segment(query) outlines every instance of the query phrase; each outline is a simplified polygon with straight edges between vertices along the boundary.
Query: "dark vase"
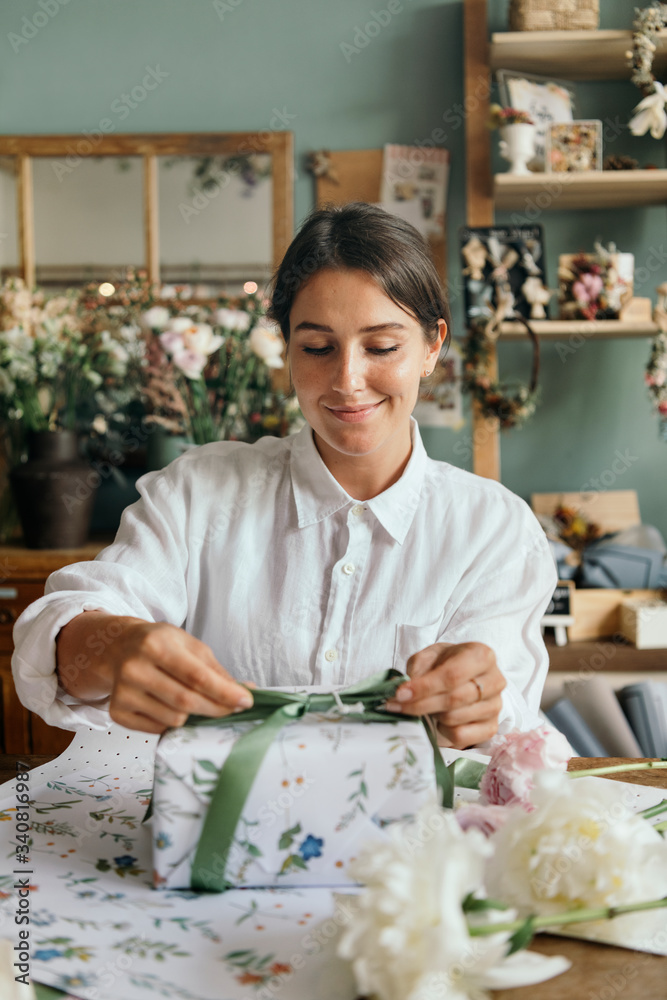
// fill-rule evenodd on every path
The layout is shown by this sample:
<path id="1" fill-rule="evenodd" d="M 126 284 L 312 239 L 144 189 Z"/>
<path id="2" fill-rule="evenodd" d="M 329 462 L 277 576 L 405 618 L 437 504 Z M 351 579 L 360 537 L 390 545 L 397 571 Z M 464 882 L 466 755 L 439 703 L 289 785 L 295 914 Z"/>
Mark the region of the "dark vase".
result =
<path id="1" fill-rule="evenodd" d="M 88 464 L 79 457 L 76 433 L 69 431 L 31 432 L 28 437 L 28 460 L 12 469 L 9 475 L 21 523 L 25 545 L 34 549 L 65 548 L 79 548 L 86 543 L 99 476 Z"/>

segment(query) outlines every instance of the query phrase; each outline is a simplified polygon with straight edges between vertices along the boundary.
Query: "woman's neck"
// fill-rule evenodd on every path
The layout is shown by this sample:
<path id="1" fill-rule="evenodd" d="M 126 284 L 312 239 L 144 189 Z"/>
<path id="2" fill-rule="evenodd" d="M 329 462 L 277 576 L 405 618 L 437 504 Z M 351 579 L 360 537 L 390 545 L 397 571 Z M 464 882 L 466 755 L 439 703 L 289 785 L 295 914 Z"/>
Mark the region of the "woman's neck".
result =
<path id="1" fill-rule="evenodd" d="M 332 448 L 314 432 L 313 439 L 319 454 L 332 475 L 349 495 L 358 501 L 366 501 L 384 492 L 400 479 L 409 461 L 412 450 L 411 434 L 408 428 L 408 435 L 406 440 L 399 442 L 388 441 L 378 450 L 369 454 L 357 455 L 344 454 Z"/>

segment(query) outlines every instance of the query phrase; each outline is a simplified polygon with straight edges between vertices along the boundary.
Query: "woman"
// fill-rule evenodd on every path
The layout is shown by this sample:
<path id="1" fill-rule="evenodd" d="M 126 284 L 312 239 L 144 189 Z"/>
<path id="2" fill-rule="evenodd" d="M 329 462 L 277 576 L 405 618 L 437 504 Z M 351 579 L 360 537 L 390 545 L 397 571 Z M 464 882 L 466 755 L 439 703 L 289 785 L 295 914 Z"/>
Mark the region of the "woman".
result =
<path id="1" fill-rule="evenodd" d="M 534 727 L 548 661 L 538 625 L 557 577 L 543 532 L 524 502 L 499 485 L 427 458 L 412 414 L 422 378 L 431 373 L 447 338 L 447 306 L 425 241 L 413 227 L 373 206 L 357 204 L 314 212 L 289 248 L 274 280 L 271 313 L 285 336 L 293 383 L 307 424 L 298 435 L 286 439 L 264 438 L 253 446 L 228 441 L 192 450 L 163 470 L 139 480 L 140 500 L 125 511 L 116 541 L 92 562 L 68 566 L 49 577 L 46 596 L 27 609 L 15 627 L 14 676 L 21 700 L 53 725 L 107 727 L 110 720 L 153 734 L 183 723 L 189 713 L 215 716 L 241 710 L 253 702 L 246 685 L 348 684 L 393 665 L 410 674 L 388 707 L 411 715 L 432 714 L 444 744 L 462 748 L 485 742 L 499 729 Z"/>

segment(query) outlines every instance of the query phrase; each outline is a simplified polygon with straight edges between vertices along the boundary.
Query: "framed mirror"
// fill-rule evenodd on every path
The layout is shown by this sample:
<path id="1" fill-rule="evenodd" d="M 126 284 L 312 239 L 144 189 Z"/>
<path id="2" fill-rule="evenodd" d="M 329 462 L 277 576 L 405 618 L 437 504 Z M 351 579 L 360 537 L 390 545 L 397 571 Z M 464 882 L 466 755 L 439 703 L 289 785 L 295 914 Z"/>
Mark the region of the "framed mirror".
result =
<path id="1" fill-rule="evenodd" d="M 293 234 L 293 134 L 288 132 L 114 135 L 97 132 L 82 135 L 0 136 L 0 247 L 0 279 L 17 273 L 30 285 L 68 287 L 111 278 L 130 267 L 144 267 L 151 281 L 192 285 L 203 295 L 239 292 L 248 281 L 263 287 L 279 262 Z"/>

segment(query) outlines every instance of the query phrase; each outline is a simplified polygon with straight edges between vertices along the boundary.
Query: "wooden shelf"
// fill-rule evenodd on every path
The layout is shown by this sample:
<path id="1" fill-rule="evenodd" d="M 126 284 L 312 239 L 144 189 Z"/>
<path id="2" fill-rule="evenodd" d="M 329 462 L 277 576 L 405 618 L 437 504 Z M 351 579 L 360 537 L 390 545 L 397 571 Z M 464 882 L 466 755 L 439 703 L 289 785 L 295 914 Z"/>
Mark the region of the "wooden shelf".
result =
<path id="1" fill-rule="evenodd" d="M 537 335 L 546 340 L 560 340 L 578 337 L 593 340 L 598 339 L 644 337 L 652 337 L 657 335 L 659 331 L 657 324 L 650 322 L 626 322 L 610 320 L 587 321 L 545 320 L 531 320 L 530 325 Z M 503 322 L 500 333 L 503 340 L 521 340 L 527 337 L 526 329 L 521 323 Z"/>
<path id="2" fill-rule="evenodd" d="M 548 210 L 593 209 L 648 206 L 667 202 L 667 168 L 654 170 L 598 171 L 559 174 L 547 173 L 536 173 L 529 176 L 502 173 L 494 175 L 494 198 L 496 210 L 516 209 L 533 214 Z"/>
<path id="3" fill-rule="evenodd" d="M 624 54 L 631 48 L 632 32 L 617 30 L 595 31 L 546 31 L 506 32 L 493 34 L 490 53 L 490 63 L 493 70 L 508 69 L 573 80 L 629 79 L 631 70 Z M 667 67 L 667 29 L 658 34 L 658 47 L 654 56 L 653 71 L 658 79 L 662 78 Z"/>
<path id="4" fill-rule="evenodd" d="M 547 636 L 545 640 L 549 654 L 551 673 L 580 672 L 585 668 L 589 671 L 595 669 L 591 664 L 597 663 L 595 656 L 599 659 L 601 652 L 606 661 L 600 669 L 604 672 L 667 672 L 667 651 L 663 649 L 638 649 L 616 636 L 592 640 L 568 642 L 564 647 L 556 646 L 552 637 Z"/>

